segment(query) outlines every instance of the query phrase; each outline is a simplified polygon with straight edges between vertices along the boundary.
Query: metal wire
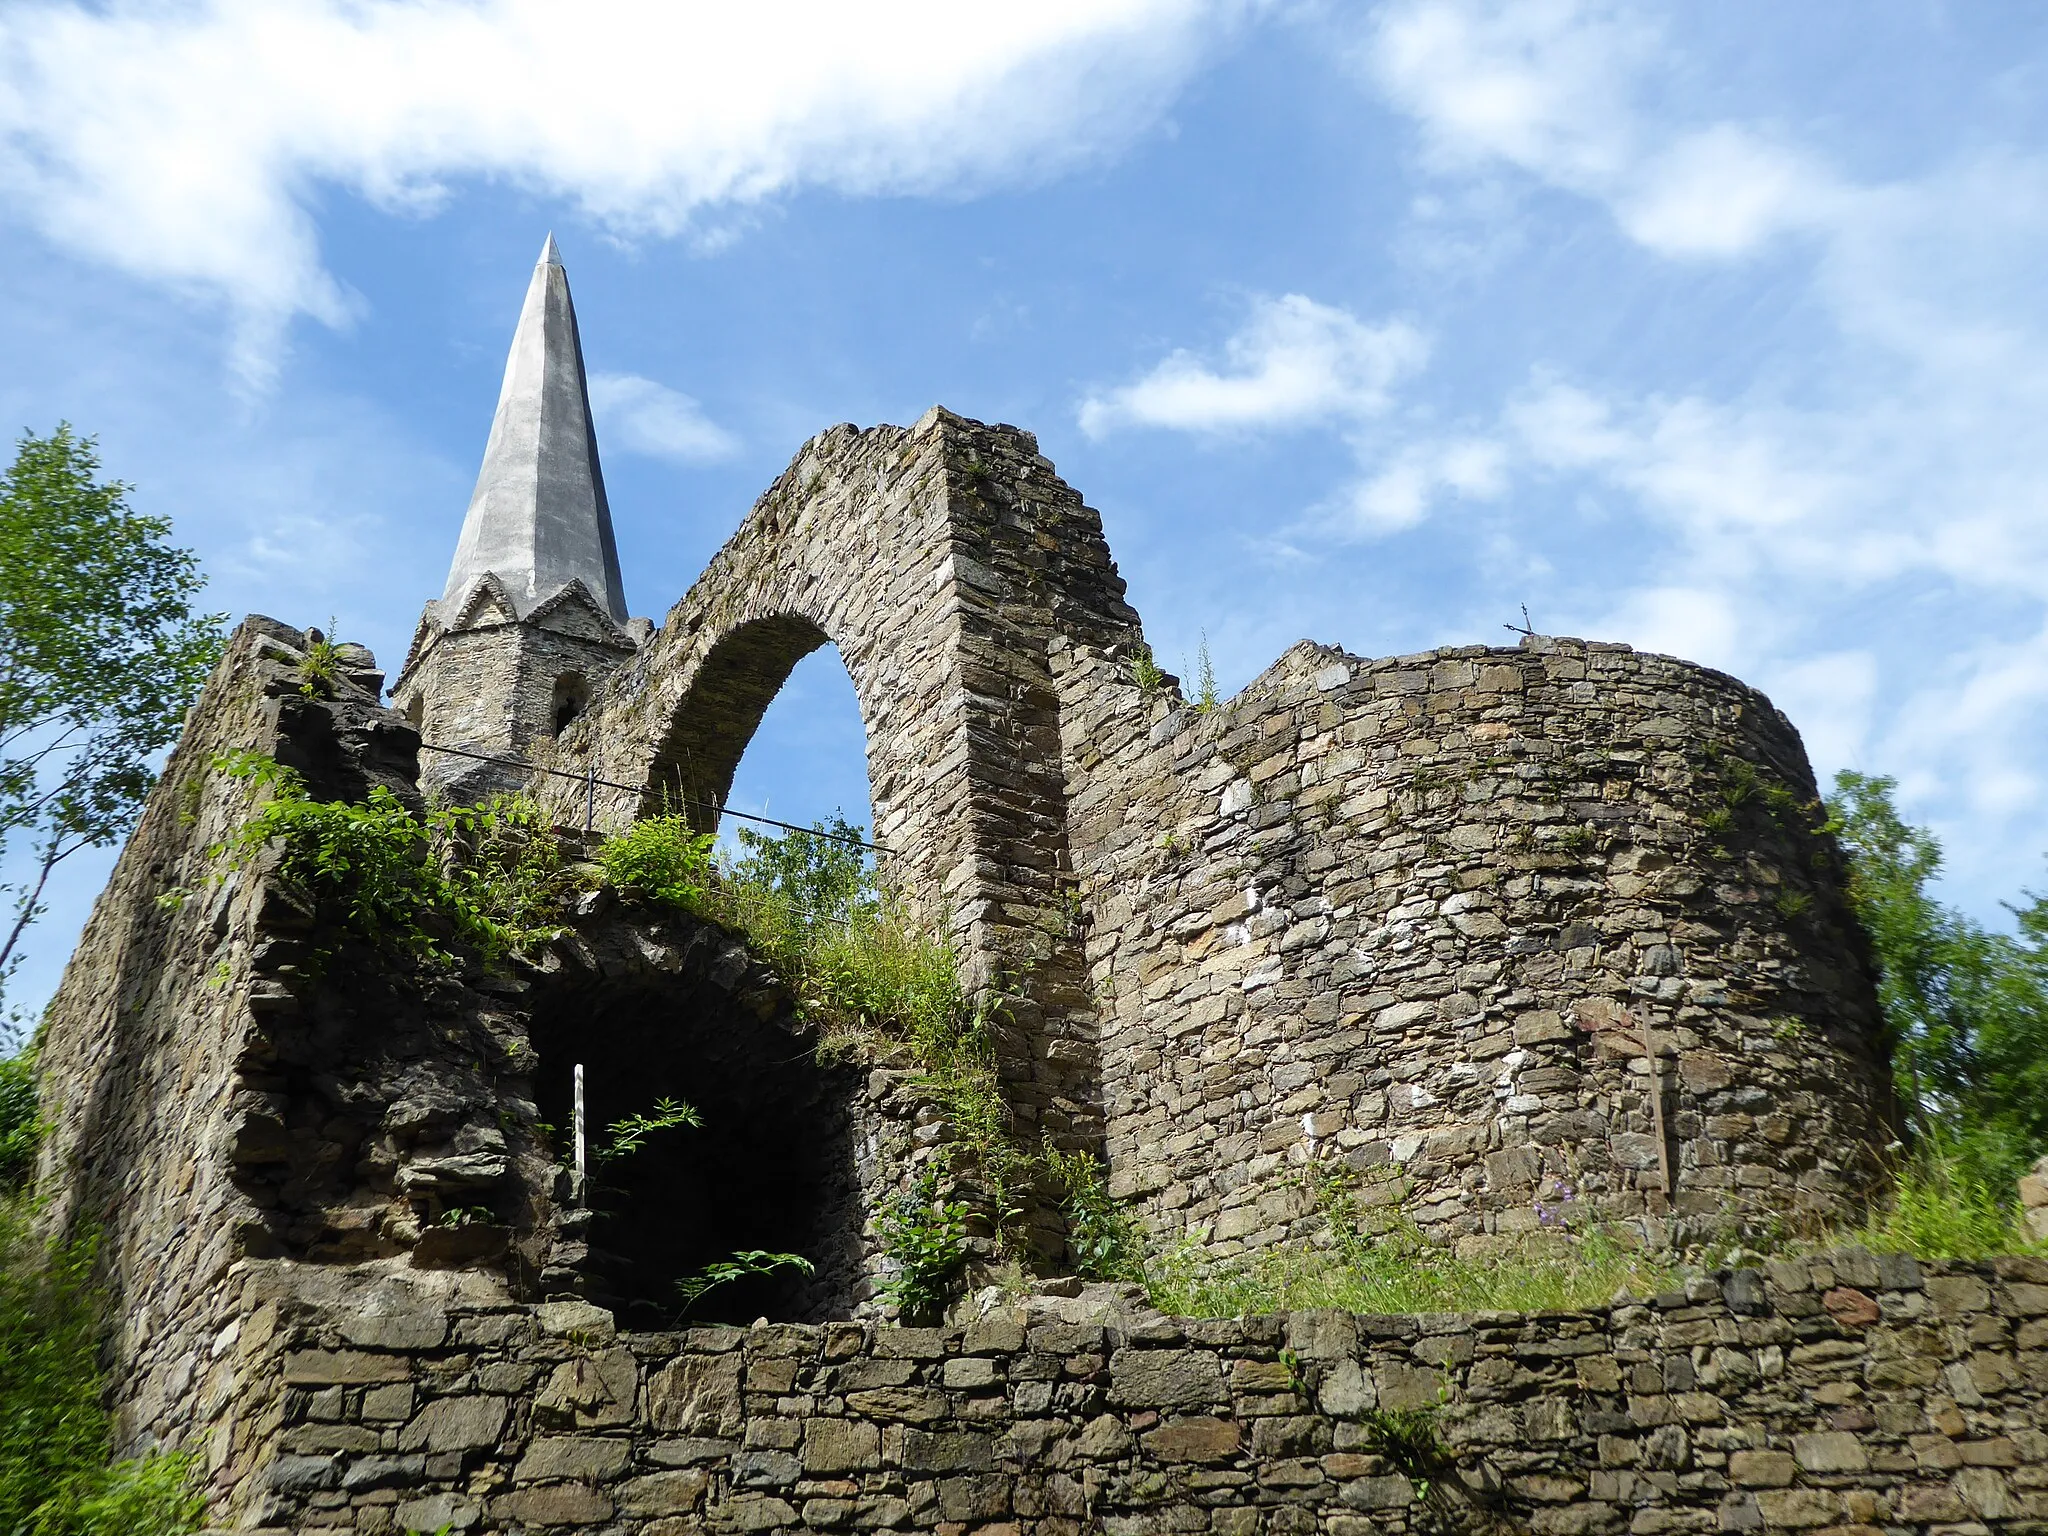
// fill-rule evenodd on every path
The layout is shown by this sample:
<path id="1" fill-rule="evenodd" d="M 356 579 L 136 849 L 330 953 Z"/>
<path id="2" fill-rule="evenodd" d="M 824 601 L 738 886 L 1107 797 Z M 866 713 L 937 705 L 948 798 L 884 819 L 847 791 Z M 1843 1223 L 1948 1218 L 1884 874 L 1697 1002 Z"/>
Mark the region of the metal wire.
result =
<path id="1" fill-rule="evenodd" d="M 421 741 L 420 749 L 477 761 L 514 767 L 572 780 L 579 783 L 642 795 L 646 788 L 597 778 L 590 772 L 581 773 L 539 766 L 526 761 L 500 757 Z M 880 854 L 889 852 L 881 846 L 851 835 L 824 831 L 732 809 L 711 800 L 684 797 L 682 803 L 687 806 L 711 810 L 715 813 L 832 841 L 850 844 Z"/>

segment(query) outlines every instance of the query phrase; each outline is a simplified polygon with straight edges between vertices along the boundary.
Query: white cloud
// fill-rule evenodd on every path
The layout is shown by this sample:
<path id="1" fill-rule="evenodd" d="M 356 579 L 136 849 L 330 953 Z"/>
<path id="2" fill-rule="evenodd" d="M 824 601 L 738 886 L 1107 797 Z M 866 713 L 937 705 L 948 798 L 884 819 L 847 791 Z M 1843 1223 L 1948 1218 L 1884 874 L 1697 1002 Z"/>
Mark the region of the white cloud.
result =
<path id="1" fill-rule="evenodd" d="M 1724 123 L 1685 135 L 1636 170 L 1629 191 L 1618 198 L 1617 214 L 1625 231 L 1640 244 L 1667 256 L 1738 257 L 1760 247 L 1779 234 L 1821 225 L 1842 206 L 1843 193 L 1831 176 L 1803 156 L 1738 124 Z"/>
<path id="2" fill-rule="evenodd" d="M 1507 454 L 1500 443 L 1478 437 L 1408 444 L 1387 463 L 1351 488 L 1338 504 L 1317 520 L 1323 531 L 1340 537 L 1367 538 L 1412 528 L 1428 517 L 1437 498 L 1445 493 L 1469 500 L 1494 500 L 1507 486 Z"/>
<path id="3" fill-rule="evenodd" d="M 145 278 L 229 299 L 240 317 L 242 361 L 259 370 L 280 326 L 300 312 L 337 324 L 350 314 L 350 295 L 322 266 L 308 201 L 330 184 L 394 210 L 431 211 L 461 178 L 489 178 L 574 202 L 622 236 L 675 234 L 714 214 L 811 184 L 853 193 L 928 191 L 1038 178 L 1123 142 L 1154 119 L 1212 36 L 1247 0 L 1049 0 L 961 7 L 950 0 L 882 0 L 856 7 L 819 0 L 759 0 L 743 5 L 665 0 L 358 0 L 42 0 L 0 12 L 0 196 L 52 241 Z"/>
<path id="4" fill-rule="evenodd" d="M 591 406 L 607 446 L 686 463 L 712 462 L 733 455 L 741 445 L 734 435 L 708 418 L 697 400 L 649 379 L 633 374 L 594 373 L 588 379 Z"/>
<path id="5" fill-rule="evenodd" d="M 1176 351 L 1140 380 L 1086 399 L 1079 410 L 1080 426 L 1093 437 L 1123 426 L 1147 426 L 1201 432 L 1294 427 L 1371 417 L 1388 408 L 1391 386 L 1423 365 L 1429 346 L 1422 333 L 1402 319 L 1369 324 L 1343 309 L 1293 294 L 1257 300 L 1245 325 L 1225 343 L 1225 368 L 1216 370 L 1188 351 Z"/>
<path id="6" fill-rule="evenodd" d="M 1620 7 L 1587 0 L 1520 0 L 1502 5 L 1409 0 L 1379 8 L 1364 59 L 1368 72 L 1393 102 L 1417 120 L 1432 158 L 1440 166 L 1480 166 L 1495 159 L 1584 190 L 1616 179 L 1633 153 L 1633 115 L 1627 89 L 1636 67 L 1652 50 L 1655 38 L 1639 17 Z"/>
<path id="7" fill-rule="evenodd" d="M 1640 10 L 1597 0 L 1400 0 L 1379 10 L 1363 57 L 1368 75 L 1391 102 L 1416 122 L 1430 163 L 1442 170 L 1480 170 L 1502 162 L 1556 187 L 1603 201 L 1630 238 L 1663 255 L 1729 259 L 1752 253 L 1776 236 L 1822 223 L 1843 193 L 1826 168 L 1747 125 L 1725 121 L 1691 128 L 1661 122 L 1641 104 L 1646 78 L 1660 61 L 1660 38 Z"/>

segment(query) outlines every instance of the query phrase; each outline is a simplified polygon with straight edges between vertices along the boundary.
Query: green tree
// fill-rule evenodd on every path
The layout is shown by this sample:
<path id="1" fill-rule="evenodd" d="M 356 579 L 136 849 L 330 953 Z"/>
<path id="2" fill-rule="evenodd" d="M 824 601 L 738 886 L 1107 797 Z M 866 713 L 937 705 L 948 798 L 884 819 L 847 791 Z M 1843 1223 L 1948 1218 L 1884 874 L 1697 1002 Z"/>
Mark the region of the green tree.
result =
<path id="1" fill-rule="evenodd" d="M 1869 935 L 1880 972 L 1880 1000 L 1893 1040 L 1898 1084 L 1920 1139 L 1958 1162 L 1964 1175 L 1990 1189 L 2009 1192 L 2024 1164 L 2048 1149 L 2048 898 L 2029 893 L 2026 906 L 2012 906 L 2017 932 L 1996 933 L 1935 899 L 1927 889 L 1942 867 L 1940 845 L 1927 829 L 1906 824 L 1893 803 L 1895 780 L 1844 771 L 1836 776 L 1830 823 L 1850 861 L 1849 896 Z"/>
<path id="2" fill-rule="evenodd" d="M 193 554 L 168 544 L 169 521 L 130 510 L 125 484 L 100 481 L 95 443 L 62 424 L 49 437 L 22 436 L 14 462 L 0 479 L 0 854 L 24 837 L 34 848 L 25 879 L 5 890 L 13 905 L 0 946 L 0 989 L 19 962 L 22 935 L 43 909 L 43 894 L 53 869 L 80 849 L 110 844 L 128 832 L 156 778 L 153 759 L 178 736 L 184 710 L 221 652 L 221 615 L 197 615 L 191 602 L 204 583 Z"/>

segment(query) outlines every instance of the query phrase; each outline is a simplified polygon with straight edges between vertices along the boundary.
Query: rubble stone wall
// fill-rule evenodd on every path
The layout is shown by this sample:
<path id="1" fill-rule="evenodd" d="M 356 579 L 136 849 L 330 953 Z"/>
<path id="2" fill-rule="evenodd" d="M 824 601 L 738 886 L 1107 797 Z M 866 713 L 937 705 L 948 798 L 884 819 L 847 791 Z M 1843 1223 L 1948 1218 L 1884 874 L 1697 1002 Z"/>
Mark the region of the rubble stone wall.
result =
<path id="1" fill-rule="evenodd" d="M 1303 1164 L 1343 1162 L 1439 1235 L 1478 1238 L 1536 1224 L 1547 1201 L 1671 1228 L 1680 1239 L 1742 1218 L 1817 1225 L 1866 1188 L 1894 1131 L 1871 977 L 1797 732 L 1761 695 L 1712 670 L 1615 646 L 1535 637 L 1515 651 L 1474 647 L 1372 661 L 1303 642 L 1236 698 L 1196 710 L 1151 662 L 1095 516 L 1022 434 L 934 412 L 912 429 L 834 430 L 809 443 L 643 650 L 564 736 L 555 763 L 645 790 L 610 794 L 599 816 L 610 827 L 664 803 L 719 801 L 761 714 L 799 656 L 837 641 L 864 714 L 877 838 L 932 912 L 948 914 L 972 980 L 1001 986 L 1005 1087 L 1023 1140 L 1047 1133 L 1104 1154 L 1114 1188 L 1164 1231 L 1206 1227 L 1224 1246 L 1270 1246 L 1313 1222 Z M 564 821 L 582 815 L 579 785 L 539 785 Z"/>
<path id="2" fill-rule="evenodd" d="M 1094 514 L 1054 473 L 1029 434 L 932 411 L 911 429 L 836 427 L 807 444 L 645 646 L 558 741 L 548 765 L 644 790 L 599 792 L 598 825 L 614 830 L 647 813 L 680 806 L 710 825 L 760 717 L 799 658 L 830 641 L 846 666 L 865 722 L 874 839 L 928 921 L 948 927 L 974 986 L 998 985 L 1010 998 L 998 1021 L 1000 1068 L 1020 1134 L 1100 1149 L 1095 1022 L 1083 979 L 1066 834 L 1059 709 L 1048 661 L 1054 638 L 1075 636 L 1112 654 L 1139 642 L 1138 627 Z M 583 817 L 581 785 L 538 780 L 534 789 L 566 824 Z"/>
<path id="3" fill-rule="evenodd" d="M 608 1315 L 578 1302 L 525 1309 L 468 1277 L 371 1274 L 252 1262 L 233 1277 L 246 1325 L 230 1345 L 246 1395 L 216 1425 L 217 1522 L 270 1532 L 601 1532 L 622 1536 L 754 1531 L 918 1530 L 1040 1534 L 1520 1532 L 1535 1536 L 1825 1530 L 1845 1536 L 2048 1531 L 2048 1262 L 1932 1263 L 1847 1252 L 1722 1274 L 1676 1293 L 1587 1313 L 1385 1318 L 1321 1312 L 1200 1323 L 1127 1309 L 1109 1324 L 1069 1320 L 1089 1303 L 1039 1299 L 956 1329 L 771 1325 L 654 1335 L 616 1333 Z"/>
<path id="4" fill-rule="evenodd" d="M 1864 944 L 1841 896 L 1842 871 L 1796 731 L 1764 697 L 1719 672 L 1618 646 L 1535 638 L 1517 650 L 1468 647 L 1375 661 L 1303 643 L 1240 694 L 1207 713 L 1115 681 L 1119 666 L 1077 647 L 1060 655 L 1064 695 L 1095 704 L 1066 718 L 1071 840 L 1089 922 L 1087 953 L 1104 1020 L 1101 1050 L 1112 1183 L 1168 1230 L 1205 1223 L 1224 1244 L 1269 1245 L 1313 1219 L 1300 1165 L 1314 1158 L 1374 1176 L 1440 1236 L 1509 1232 L 1537 1224 L 1540 1204 L 1626 1218 L 1680 1218 L 1680 1235 L 1735 1216 L 1809 1224 L 1843 1213 L 1876 1174 L 1875 1151 L 1890 1139 L 1888 1074 Z"/>

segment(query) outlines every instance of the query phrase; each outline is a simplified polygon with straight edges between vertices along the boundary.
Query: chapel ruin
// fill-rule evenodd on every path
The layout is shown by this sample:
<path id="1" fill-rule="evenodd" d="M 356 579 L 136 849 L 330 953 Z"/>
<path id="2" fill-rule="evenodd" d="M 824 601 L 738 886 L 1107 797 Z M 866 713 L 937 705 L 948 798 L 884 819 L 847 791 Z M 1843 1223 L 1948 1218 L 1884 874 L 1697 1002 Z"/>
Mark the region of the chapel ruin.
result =
<path id="1" fill-rule="evenodd" d="M 273 755 L 324 800 L 526 791 L 577 847 L 679 806 L 709 831 L 761 715 L 802 656 L 835 645 L 864 719 L 874 838 L 919 919 L 947 935 L 995 1027 L 1003 1105 L 1020 1140 L 1096 1155 L 1122 1205 L 1156 1237 L 1244 1255 L 1316 1237 L 1319 1174 L 1393 1192 L 1432 1240 L 1473 1249 L 1531 1228 L 1550 1199 L 1662 1245 L 1847 1216 L 1873 1185 L 1896 1126 L 1870 968 L 1797 732 L 1763 695 L 1716 671 L 1617 645 L 1547 637 L 1374 660 L 1302 641 L 1234 698 L 1198 710 L 1155 668 L 1096 516 L 1023 431 L 933 409 L 911 427 L 834 427 L 808 442 L 658 627 L 628 616 L 566 277 L 551 239 L 534 273 L 455 561 L 392 686 L 358 647 L 329 698 L 300 687 L 310 635 L 261 617 L 238 628 L 98 906 L 51 1010 L 40 1066 L 54 1124 L 42 1170 L 57 1225 L 102 1231 L 121 1444 L 199 1451 L 219 1526 L 280 1532 L 840 1530 L 1397 1533 L 1492 1521 L 1552 1533 L 2043 1528 L 2048 1440 L 2020 1432 L 2048 1393 L 2048 1275 L 1857 1256 L 1738 1271 L 1670 1296 L 1560 1317 L 1163 1319 L 1131 1292 L 1075 1291 L 1057 1204 L 1041 1190 L 1022 1217 L 1033 1295 L 971 1299 L 942 1327 L 905 1327 L 881 1302 L 880 1211 L 923 1171 L 950 1167 L 946 1127 L 910 1062 L 822 1060 L 801 1007 L 732 933 L 599 889 L 540 953 L 452 969 L 324 964 L 306 904 L 268 863 L 228 869 L 213 851 L 249 813 L 251 786 L 216 769 L 233 752 Z M 614 1104 L 674 1091 L 702 1108 L 705 1131 L 634 1168 L 618 1209 L 595 1217 L 568 1199 L 555 1145 L 575 1062 Z M 804 1252 L 813 1272 L 755 1277 L 684 1328 L 657 1304 L 672 1277 L 745 1248 Z M 1384 1414 L 1430 1411 L 1450 1426 L 1437 1483 L 1387 1451 Z M 1953 1474 L 1910 1450 L 1927 1436 L 2009 1446 Z"/>

